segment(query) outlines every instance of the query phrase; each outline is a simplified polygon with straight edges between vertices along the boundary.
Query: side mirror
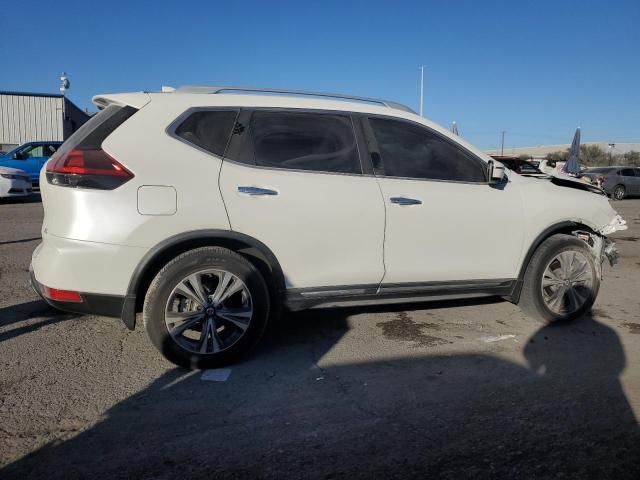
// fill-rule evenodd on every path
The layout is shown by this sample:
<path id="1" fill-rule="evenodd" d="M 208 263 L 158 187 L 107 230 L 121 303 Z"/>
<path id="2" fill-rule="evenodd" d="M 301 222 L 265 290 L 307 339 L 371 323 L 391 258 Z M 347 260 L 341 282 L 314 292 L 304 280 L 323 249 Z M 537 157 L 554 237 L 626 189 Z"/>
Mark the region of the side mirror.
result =
<path id="1" fill-rule="evenodd" d="M 25 154 L 21 152 L 16 152 L 18 153 L 13 154 L 12 158 L 16 160 L 24 160 L 25 158 Z"/>
<path id="2" fill-rule="evenodd" d="M 490 185 L 494 185 L 500 183 L 504 179 L 505 175 L 505 168 L 503 164 L 494 160 L 490 160 L 487 165 L 487 169 L 489 182 Z"/>

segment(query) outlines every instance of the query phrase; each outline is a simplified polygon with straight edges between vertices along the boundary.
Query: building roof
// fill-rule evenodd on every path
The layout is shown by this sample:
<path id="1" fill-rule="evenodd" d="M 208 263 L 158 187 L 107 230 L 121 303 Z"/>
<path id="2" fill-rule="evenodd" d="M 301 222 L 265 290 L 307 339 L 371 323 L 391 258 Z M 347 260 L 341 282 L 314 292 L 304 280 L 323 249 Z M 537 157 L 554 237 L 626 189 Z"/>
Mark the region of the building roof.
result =
<path id="1" fill-rule="evenodd" d="M 82 114 L 88 117 L 89 115 L 72 101 L 68 97 L 61 94 L 49 93 L 26 92 L 12 91 L 4 91 L 0 90 L 0 95 L 18 96 L 29 97 L 52 98 L 56 98 L 60 99 L 64 98 L 65 102 L 70 105 Z"/>
<path id="2" fill-rule="evenodd" d="M 7 91 L 0 91 L 0 95 L 6 95 L 25 96 L 46 97 L 50 97 L 61 98 L 64 96 L 61 94 L 43 93 L 29 92 Z"/>

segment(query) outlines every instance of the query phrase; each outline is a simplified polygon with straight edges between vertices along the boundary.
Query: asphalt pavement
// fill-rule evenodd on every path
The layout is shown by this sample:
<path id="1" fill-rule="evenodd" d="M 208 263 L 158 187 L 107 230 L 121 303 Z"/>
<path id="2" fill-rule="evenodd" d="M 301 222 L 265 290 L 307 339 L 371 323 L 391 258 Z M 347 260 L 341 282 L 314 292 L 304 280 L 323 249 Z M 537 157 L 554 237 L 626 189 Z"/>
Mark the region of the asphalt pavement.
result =
<path id="1" fill-rule="evenodd" d="M 545 326 L 524 316 L 517 307 L 497 299 L 394 306 L 382 308 L 320 310 L 286 316 L 270 328 L 263 343 L 251 358 L 224 371 L 194 372 L 174 367 L 157 353 L 140 328 L 130 333 L 119 320 L 55 312 L 39 299 L 28 285 L 29 258 L 39 239 L 43 211 L 38 196 L 28 201 L 0 201 L 0 479 L 142 478 L 147 479 L 208 478 L 250 479 L 257 478 L 513 478 L 640 479 L 640 217 L 640 199 L 612 203 L 629 223 L 629 230 L 614 235 L 621 255 L 617 268 L 606 266 L 600 294 L 592 313 L 569 325 Z"/>

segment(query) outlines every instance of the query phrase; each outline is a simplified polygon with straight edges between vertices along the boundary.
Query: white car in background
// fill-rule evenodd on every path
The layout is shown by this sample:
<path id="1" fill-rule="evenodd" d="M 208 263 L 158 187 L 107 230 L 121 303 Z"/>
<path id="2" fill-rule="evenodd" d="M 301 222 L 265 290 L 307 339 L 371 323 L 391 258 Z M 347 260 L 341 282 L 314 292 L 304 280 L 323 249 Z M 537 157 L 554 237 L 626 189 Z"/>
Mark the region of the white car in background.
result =
<path id="1" fill-rule="evenodd" d="M 32 183 L 27 172 L 18 169 L 6 167 L 0 167 L 0 198 L 28 196 L 32 194 Z"/>
<path id="2" fill-rule="evenodd" d="M 95 96 L 94 101 L 101 110 L 68 139 L 41 171 L 40 183 L 45 214 L 41 242 L 32 255 L 32 284 L 48 303 L 63 310 L 119 317 L 133 330 L 139 312 L 152 343 L 171 361 L 190 368 L 207 368 L 235 361 L 257 343 L 274 311 L 312 308 L 413 302 L 438 299 L 498 296 L 518 304 L 532 317 L 548 322 L 575 319 L 590 309 L 598 293 L 603 260 L 615 261 L 615 245 L 605 236 L 627 227 L 599 189 L 570 178 L 533 179 L 517 175 L 456 135 L 394 102 L 333 94 L 225 87 L 188 87 L 165 93 L 133 93 Z"/>

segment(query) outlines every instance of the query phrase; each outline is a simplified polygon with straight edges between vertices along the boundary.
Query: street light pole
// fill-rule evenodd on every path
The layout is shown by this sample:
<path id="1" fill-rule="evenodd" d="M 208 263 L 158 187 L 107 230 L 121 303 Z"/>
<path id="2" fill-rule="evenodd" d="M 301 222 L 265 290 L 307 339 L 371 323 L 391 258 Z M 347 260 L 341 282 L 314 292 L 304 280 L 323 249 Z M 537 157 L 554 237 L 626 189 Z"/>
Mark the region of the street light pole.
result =
<path id="1" fill-rule="evenodd" d="M 423 116 L 423 105 L 424 77 L 424 65 L 421 65 L 420 68 L 421 72 L 420 85 L 420 106 L 419 110 L 420 112 L 420 116 Z"/>
<path id="2" fill-rule="evenodd" d="M 60 77 L 61 84 L 60 87 L 60 91 L 62 95 L 62 134 L 63 140 L 66 140 L 65 130 L 67 117 L 66 114 L 66 90 L 70 87 L 70 83 L 65 71 Z"/>
<path id="3" fill-rule="evenodd" d="M 501 156 L 504 156 L 504 145 L 505 131 L 502 131 L 502 135 L 501 150 Z"/>
<path id="4" fill-rule="evenodd" d="M 609 150 L 609 166 L 611 166 L 612 162 L 612 149 L 615 148 L 615 144 L 614 143 L 610 143 L 608 144 Z"/>

